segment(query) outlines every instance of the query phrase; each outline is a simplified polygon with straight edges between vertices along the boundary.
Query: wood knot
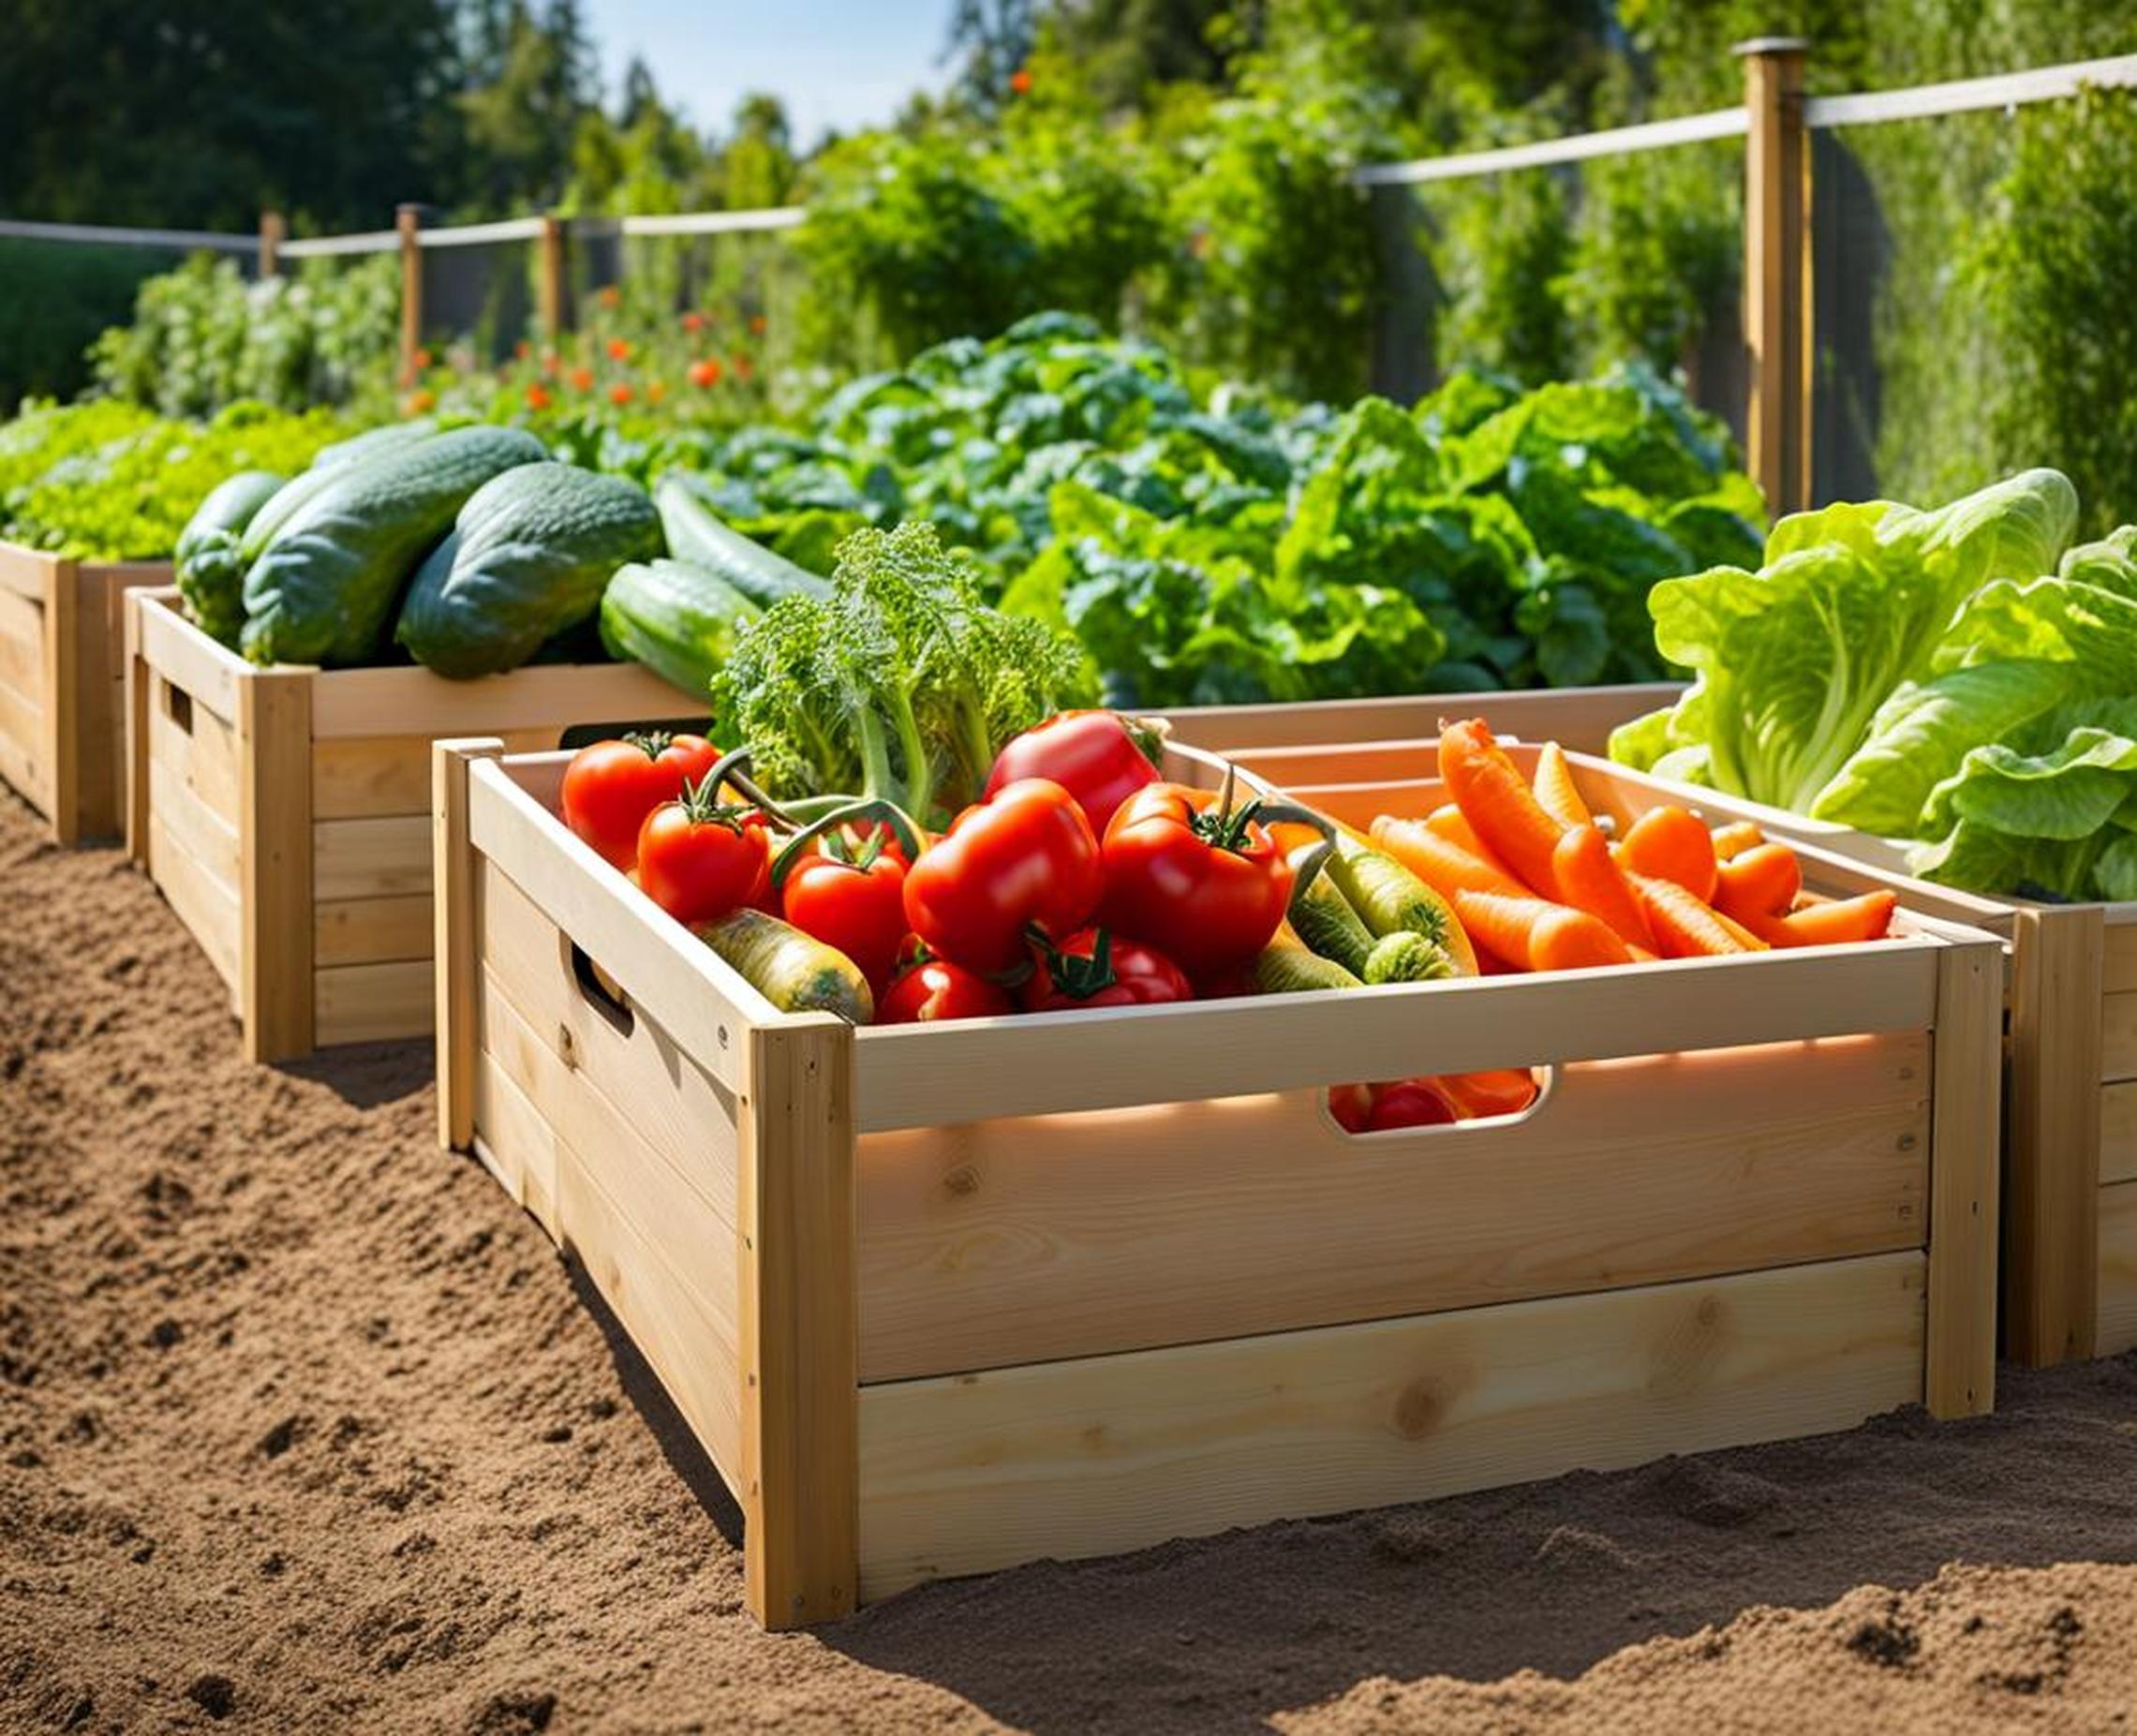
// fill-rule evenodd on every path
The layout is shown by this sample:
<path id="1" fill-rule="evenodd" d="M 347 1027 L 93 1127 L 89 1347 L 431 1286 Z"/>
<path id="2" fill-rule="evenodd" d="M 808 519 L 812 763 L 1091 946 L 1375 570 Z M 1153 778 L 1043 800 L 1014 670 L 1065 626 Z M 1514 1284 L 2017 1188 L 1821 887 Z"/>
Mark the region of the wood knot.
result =
<path id="1" fill-rule="evenodd" d="M 978 1191 L 980 1184 L 980 1175 L 976 1165 L 969 1163 L 960 1165 L 944 1175 L 942 1184 L 947 1193 L 961 1196 L 971 1195 Z"/>
<path id="2" fill-rule="evenodd" d="M 1397 1396 L 1393 1415 L 1393 1425 L 1398 1434 L 1408 1440 L 1420 1439 L 1437 1431 L 1445 1419 L 1451 1395 L 1432 1376 L 1420 1376 L 1407 1382 Z"/>
<path id="3" fill-rule="evenodd" d="M 568 1027 L 559 1026 L 557 1047 L 559 1058 L 567 1068 L 576 1069 L 580 1063 L 574 1035 Z"/>

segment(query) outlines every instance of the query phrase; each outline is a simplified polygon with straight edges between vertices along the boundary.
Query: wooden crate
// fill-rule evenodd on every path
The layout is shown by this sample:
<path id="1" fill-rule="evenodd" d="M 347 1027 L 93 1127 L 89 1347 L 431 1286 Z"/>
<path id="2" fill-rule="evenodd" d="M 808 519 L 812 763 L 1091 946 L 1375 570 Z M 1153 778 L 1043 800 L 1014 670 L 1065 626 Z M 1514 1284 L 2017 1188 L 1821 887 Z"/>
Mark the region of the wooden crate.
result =
<path id="1" fill-rule="evenodd" d="M 123 601 L 129 588 L 171 586 L 170 563 L 82 563 L 22 545 L 0 542 L 0 777 L 45 817 L 58 841 L 65 846 L 122 834 L 125 786 Z"/>
<path id="2" fill-rule="evenodd" d="M 1892 888 L 1910 907 L 1995 934 L 2005 948 L 2007 1026 L 2001 1271 L 2003 1353 L 2025 1365 L 2043 1366 L 2137 1348 L 2137 902 L 2055 904 L 1965 893 L 1910 877 L 1905 844 L 1697 787 L 1650 779 L 1678 799 L 1717 818 L 1742 818 L 1858 865 L 1835 875 L 1842 889 Z M 1431 775 L 1432 743 L 1358 743 L 1291 759 L 1299 789 L 1339 809 L 1355 803 L 1358 794 L 1343 788 L 1358 775 L 1418 779 Z"/>
<path id="3" fill-rule="evenodd" d="M 566 727 L 703 717 L 702 704 L 635 664 L 528 666 L 506 675 L 453 682 L 414 666 L 342 670 L 253 666 L 197 629 L 179 610 L 174 590 L 133 592 L 127 620 L 127 844 L 229 985 L 249 1059 L 280 1061 L 334 1044 L 427 1035 L 433 1024 L 430 750 L 434 737 L 489 729 L 524 748 L 556 748 Z"/>
<path id="4" fill-rule="evenodd" d="M 1605 756 L 1610 732 L 1622 723 L 1675 703 L 1684 690 L 1681 684 L 1655 683 L 1609 687 L 1402 696 L 1376 699 L 1182 708 L 1165 714 L 1176 741 L 1232 758 L 1280 779 L 1299 764 L 1330 779 L 1336 773 L 1323 756 L 1340 747 L 1356 754 L 1346 774 L 1350 780 L 1370 779 L 1399 754 L 1437 739 L 1442 718 L 1482 716 L 1498 734 L 1539 742 L 1554 738 L 1566 748 Z"/>
<path id="5" fill-rule="evenodd" d="M 1993 1401 L 1999 954 L 1992 938 L 1924 918 L 1889 943 L 1571 973 L 859 1031 L 825 1015 L 783 1016 L 567 831 L 555 812 L 565 755 L 506 756 L 496 739 L 438 745 L 440 1139 L 475 1154 L 584 1268 L 663 1382 L 745 1511 L 748 1601 L 771 1626 L 823 1621 L 919 1582 L 1031 1560 L 1122 1551 L 1168 1538 L 1843 1428 L 1908 1402 L 1946 1417 L 1986 1411 Z M 1327 1117 L 1322 1090 L 1356 1079 L 1530 1064 L 1554 1069 L 1541 1106 L 1515 1120 L 1349 1138 Z M 1635 775 L 1588 762 L 1578 774 L 1598 801 L 1652 800 Z M 1208 788 L 1217 763 L 1174 748 L 1171 771 Z M 1848 866 L 1807 852 L 1813 879 Z"/>

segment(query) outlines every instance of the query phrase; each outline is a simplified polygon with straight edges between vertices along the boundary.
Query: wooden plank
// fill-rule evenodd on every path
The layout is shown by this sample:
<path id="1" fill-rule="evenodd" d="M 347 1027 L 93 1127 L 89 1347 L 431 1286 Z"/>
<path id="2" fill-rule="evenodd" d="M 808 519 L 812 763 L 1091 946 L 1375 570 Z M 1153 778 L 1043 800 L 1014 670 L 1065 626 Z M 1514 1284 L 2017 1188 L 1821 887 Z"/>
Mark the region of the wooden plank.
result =
<path id="1" fill-rule="evenodd" d="M 1922 1033 L 1572 1066 L 1559 1071 L 1539 1108 L 1519 1123 L 1352 1138 L 1334 1127 L 1315 1092 L 955 1126 L 864 1138 L 858 1165 L 863 1380 L 884 1380 L 1503 1302 L 1915 1247 L 1926 1241 L 1929 1045 Z"/>
<path id="2" fill-rule="evenodd" d="M 10 686 L 0 685 L 0 774 L 24 798 L 49 817 L 52 798 L 50 770 L 50 729 L 44 711 Z"/>
<path id="3" fill-rule="evenodd" d="M 432 754 L 436 738 L 421 734 L 373 735 L 315 739 L 312 759 L 312 794 L 314 821 L 432 813 Z M 557 731 L 551 729 L 480 737 L 501 740 L 503 752 L 517 754 L 553 746 Z"/>
<path id="4" fill-rule="evenodd" d="M 2137 1346 L 2137 1181 L 2124 1181 L 2101 1188 L 2098 1209 L 2099 1235 L 2098 1299 L 2095 1354 L 2103 1357 L 2119 1355 Z"/>
<path id="5" fill-rule="evenodd" d="M 858 1100 L 863 1132 L 1143 1104 L 1190 1101 L 1349 1081 L 1923 1029 L 1931 1023 L 1938 947 L 1927 942 L 1898 939 L 1873 945 L 1671 961 L 1635 967 L 1363 988 L 1338 995 L 1274 997 L 868 1030 L 857 1036 Z"/>
<path id="6" fill-rule="evenodd" d="M 49 571 L 46 597 L 42 707 L 48 731 L 46 763 L 50 803 L 46 813 L 59 844 L 69 848 L 82 840 L 82 764 L 78 724 L 82 706 L 80 645 L 82 629 L 75 562 L 56 561 Z"/>
<path id="7" fill-rule="evenodd" d="M 77 700 L 74 726 L 77 736 L 77 819 L 80 837 L 102 838 L 123 834 L 125 788 L 125 597 L 129 588 L 164 588 L 173 582 L 170 562 L 141 563 L 85 563 L 75 568 Z"/>
<path id="8" fill-rule="evenodd" d="M 1985 942 L 1947 948 L 1940 958 L 1934 1057 L 1925 1405 L 1937 1417 L 1983 1415 L 1993 1407 L 1996 1342 L 2002 1010 L 2000 958 L 1995 945 Z"/>
<path id="9" fill-rule="evenodd" d="M 238 722 L 238 688 L 256 672 L 183 616 L 176 589 L 141 591 L 140 655 L 194 701 L 233 726 Z"/>
<path id="10" fill-rule="evenodd" d="M 983 1571 L 1034 1558 L 1104 1554 L 1279 1519 L 1338 1512 L 1548 1477 L 1575 1468 L 1611 1470 L 1671 1454 L 1837 1431 L 1922 1395 L 1924 1256 L 1902 1253 L 1689 1283 L 866 1387 L 861 1392 L 862 1591 L 871 1600 L 928 1579 Z"/>
<path id="11" fill-rule="evenodd" d="M 473 1126 L 472 1148 L 514 1201 L 530 1213 L 554 1241 L 562 1242 L 563 1233 L 557 1215 L 557 1190 L 561 1161 L 557 1135 L 492 1056 L 480 1051 L 471 1069 Z"/>
<path id="12" fill-rule="evenodd" d="M 1230 755 L 1258 754 L 1264 750 L 1415 739 L 1435 734 L 1443 718 L 1482 716 L 1498 734 L 1536 741 L 1554 739 L 1568 749 L 1605 753 L 1610 732 L 1622 722 L 1674 703 L 1684 690 L 1679 684 L 1655 683 L 1612 687 L 1478 694 L 1435 694 L 1372 699 L 1183 708 L 1165 714 L 1175 740 Z"/>
<path id="13" fill-rule="evenodd" d="M 1809 492 L 1809 299 L 1813 278 L 1808 268 L 1807 179 L 1808 156 L 1803 109 L 1804 42 L 1791 39 L 1767 39 L 1745 46 L 1744 105 L 1749 122 L 1744 204 L 1744 334 L 1750 357 L 1750 392 L 1746 417 L 1748 467 L 1775 515 L 1803 509 Z"/>
<path id="14" fill-rule="evenodd" d="M 701 719 L 707 715 L 707 699 L 682 693 L 637 663 L 530 665 L 509 674 L 468 680 L 448 680 L 416 667 L 322 671 L 316 679 L 313 719 L 314 738 L 378 737 L 382 721 L 407 734 L 431 738 L 546 733 L 545 746 L 557 746 L 564 731 L 576 725 Z"/>
<path id="15" fill-rule="evenodd" d="M 317 1044 L 312 952 L 313 855 L 309 804 L 309 672 L 255 669 L 237 687 L 236 735 L 240 778 L 241 893 L 245 920 L 240 962 L 240 999 L 247 1059 L 262 1063 L 307 1055 Z M 376 1002 L 366 989 L 341 999 L 353 1025 L 370 1031 Z M 408 970 L 406 966 L 346 967 L 342 970 Z M 144 616 L 144 625 L 161 613 L 151 609 Z"/>
<path id="16" fill-rule="evenodd" d="M 233 993 L 238 990 L 242 913 L 236 891 L 186 853 L 165 825 L 161 814 L 151 814 L 146 823 L 144 865 L 158 890 Z"/>
<path id="17" fill-rule="evenodd" d="M 312 1009 L 313 1046 L 321 1047 L 336 1044 L 393 1040 L 430 1035 L 436 1016 L 432 962 L 428 958 L 409 961 L 336 966 L 314 971 Z"/>
<path id="18" fill-rule="evenodd" d="M 123 602 L 126 703 L 125 841 L 128 860 L 145 868 L 148 857 L 148 763 L 151 751 L 151 707 L 157 676 L 141 653 L 141 618 L 146 592 L 130 593 Z"/>
<path id="19" fill-rule="evenodd" d="M 552 924 L 569 933 L 623 990 L 631 1002 L 730 1091 L 739 1093 L 747 1088 L 748 1032 L 755 1026 L 784 1022 L 782 1016 L 737 973 L 676 924 L 516 784 L 502 764 L 480 764 L 470 769 L 469 834 L 475 850 L 507 874 Z"/>
<path id="20" fill-rule="evenodd" d="M 473 1071 L 482 1033 L 478 975 L 485 911 L 478 891 L 479 868 L 467 833 L 467 770 L 472 760 L 499 756 L 502 743 L 489 738 L 439 742 L 431 754 L 435 909 L 426 911 L 430 921 L 429 949 L 434 957 L 435 1025 L 440 1142 L 449 1149 L 466 1148 L 474 1127 Z M 394 907 L 423 913 L 434 901 L 419 896 L 390 900 Z"/>
<path id="21" fill-rule="evenodd" d="M 389 817 L 316 821 L 311 823 L 312 897 L 325 901 L 431 895 L 433 868 L 432 823 L 427 812 Z"/>
<path id="22" fill-rule="evenodd" d="M 2016 913 L 2009 1029 L 2003 1259 L 2005 1354 L 2030 1367 L 2090 1357 L 2097 1309 L 2096 1212 L 2101 1156 L 2100 1020 L 2101 920 L 2099 906 L 2026 909 Z"/>
<path id="23" fill-rule="evenodd" d="M 435 942 L 433 899 L 417 896 L 326 901 L 315 904 L 313 913 L 314 956 L 317 967 L 416 960 L 432 957 Z"/>
<path id="24" fill-rule="evenodd" d="M 152 760 L 149 768 L 150 809 L 172 838 L 218 880 L 235 891 L 242 884 L 240 838 L 235 828 L 221 815 L 215 811 L 163 761 Z"/>
<path id="25" fill-rule="evenodd" d="M 2125 990 L 2104 995 L 2102 1001 L 2100 1079 L 2105 1083 L 2137 1079 L 2137 991 Z"/>
<path id="26" fill-rule="evenodd" d="M 475 880 L 482 915 L 481 968 L 530 1026 L 551 1037 L 557 1053 L 593 1087 L 628 1110 L 634 1126 L 715 1211 L 733 1223 L 737 1209 L 736 1098 L 717 1082 L 646 1014 L 634 1009 L 621 1018 L 590 997 L 569 966 L 564 937 L 495 864 L 482 861 Z"/>
<path id="27" fill-rule="evenodd" d="M 41 690 L 44 673 L 43 653 L 45 613 L 39 597 L 26 597 L 10 590 L 0 590 L 0 681 L 32 701 Z"/>
<path id="28" fill-rule="evenodd" d="M 173 710 L 188 703 L 163 677 L 149 671 L 146 676 L 152 690 L 147 718 L 150 760 L 168 768 L 214 813 L 234 831 L 240 821 L 241 806 L 237 744 L 233 728 L 202 707 L 188 708 L 186 727 L 177 721 Z"/>
<path id="29" fill-rule="evenodd" d="M 48 571 L 58 558 L 49 552 L 19 543 L 0 542 L 0 604 L 12 598 L 42 600 Z"/>
<path id="30" fill-rule="evenodd" d="M 2104 906 L 2102 987 L 2106 993 L 2137 992 L 2137 903 L 2122 903 Z"/>
<path id="31" fill-rule="evenodd" d="M 2100 1160 L 2100 1180 L 2103 1184 L 2137 1180 L 2137 1081 L 2118 1083 L 2103 1087 L 2100 1095 L 2101 1143 Z"/>
<path id="32" fill-rule="evenodd" d="M 744 1595 L 764 1626 L 788 1629 L 850 1614 L 858 1599 L 857 1338 L 852 1032 L 840 1020 L 822 1015 L 780 1027 L 761 1027 L 749 1032 L 751 1091 L 743 1104 L 740 1126 L 741 1345 L 745 1384 L 741 1500 L 746 1519 Z"/>

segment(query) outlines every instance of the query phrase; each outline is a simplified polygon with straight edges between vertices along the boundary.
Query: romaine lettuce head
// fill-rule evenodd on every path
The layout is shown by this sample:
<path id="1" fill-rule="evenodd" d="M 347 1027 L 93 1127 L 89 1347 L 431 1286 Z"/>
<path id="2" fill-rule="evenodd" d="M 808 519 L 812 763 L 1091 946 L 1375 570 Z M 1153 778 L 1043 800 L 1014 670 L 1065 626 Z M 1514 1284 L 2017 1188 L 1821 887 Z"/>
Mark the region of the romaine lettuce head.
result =
<path id="1" fill-rule="evenodd" d="M 2103 588 L 2137 601 L 2137 526 L 2123 526 L 2100 541 L 2072 548 L 2065 554 L 2056 573 L 2061 578 Z"/>

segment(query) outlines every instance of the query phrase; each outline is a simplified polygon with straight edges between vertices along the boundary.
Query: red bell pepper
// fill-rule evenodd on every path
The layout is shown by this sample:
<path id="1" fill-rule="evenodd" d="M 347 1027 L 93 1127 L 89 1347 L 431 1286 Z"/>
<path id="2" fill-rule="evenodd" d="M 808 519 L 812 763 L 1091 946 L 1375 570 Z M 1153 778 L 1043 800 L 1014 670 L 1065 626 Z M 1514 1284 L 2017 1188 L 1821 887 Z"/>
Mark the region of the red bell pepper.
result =
<path id="1" fill-rule="evenodd" d="M 958 816 L 948 832 L 919 856 L 904 880 L 904 907 L 908 924 L 935 955 L 985 975 L 1009 977 L 1029 971 L 1028 935 L 1034 927 L 1050 939 L 1073 934 L 1090 920 L 1104 886 L 1099 844 L 1080 808 L 1065 789 L 1046 779 L 1015 781 Z"/>
<path id="2" fill-rule="evenodd" d="M 1083 810 L 1095 834 L 1102 838 L 1116 809 L 1135 792 L 1159 780 L 1148 746 L 1157 739 L 1151 730 L 1132 724 L 1109 710 L 1074 710 L 1061 713 L 1016 737 L 1000 750 L 990 773 L 985 795 L 989 798 L 1012 782 L 1033 776 L 1048 779 L 1066 789 Z"/>
<path id="3" fill-rule="evenodd" d="M 1224 792 L 1214 794 L 1173 784 L 1155 784 L 1134 794 L 1121 806 L 1108 827 L 1104 846 L 1105 891 L 1100 921 L 1114 932 L 1157 945 L 1195 978 L 1212 978 L 1253 958 L 1269 943 L 1284 919 L 1294 884 L 1294 868 L 1258 817 L 1262 803 L 1230 806 L 1230 779 Z"/>
<path id="4" fill-rule="evenodd" d="M 1027 1012 L 1066 1011 L 1100 1007 L 1179 1002 L 1195 999 L 1193 985 L 1177 964 L 1154 949 L 1135 941 L 1112 936 L 1103 927 L 1087 928 L 1058 943 L 1037 947 L 1038 966 L 1024 985 L 1019 997 Z"/>

